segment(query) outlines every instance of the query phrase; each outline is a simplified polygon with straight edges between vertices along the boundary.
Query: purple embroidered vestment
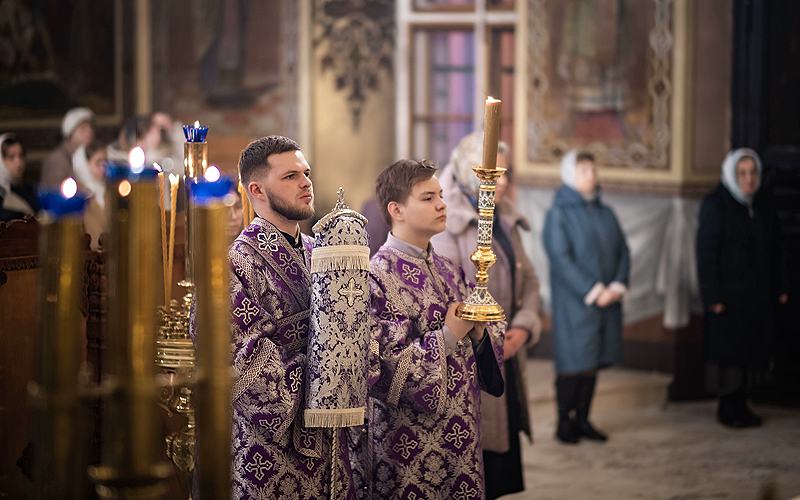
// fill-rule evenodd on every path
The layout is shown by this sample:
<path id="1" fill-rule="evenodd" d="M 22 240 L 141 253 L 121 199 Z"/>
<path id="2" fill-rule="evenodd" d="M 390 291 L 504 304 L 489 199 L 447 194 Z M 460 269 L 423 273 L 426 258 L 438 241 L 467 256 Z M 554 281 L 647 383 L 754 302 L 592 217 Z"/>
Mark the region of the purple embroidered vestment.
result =
<path id="1" fill-rule="evenodd" d="M 306 352 L 308 339 L 311 280 L 309 271 L 312 241 L 308 236 L 302 235 L 302 249 L 294 248 L 279 230 L 263 219 L 257 217 L 234 242 L 229 251 L 231 270 L 231 297 L 234 370 L 237 376 L 233 384 L 232 489 L 233 498 L 287 498 L 310 499 L 327 498 L 330 484 L 331 430 L 304 428 L 302 422 Z M 336 450 L 346 464 L 346 451 Z"/>
<path id="2" fill-rule="evenodd" d="M 461 269 L 448 260 L 428 251 L 417 251 L 390 235 L 388 241 L 371 259 L 371 275 L 372 311 L 376 324 L 370 349 L 378 361 L 373 361 L 367 431 L 352 432 L 350 437 L 357 443 L 359 460 L 354 461 L 354 481 L 362 498 L 481 500 L 484 494 L 482 455 L 480 445 L 480 384 L 474 349 L 469 335 L 456 344 L 450 341 L 443 324 L 449 303 L 463 300 L 467 291 Z M 499 328 L 492 327 L 482 345 L 491 363 L 502 367 L 502 336 Z"/>

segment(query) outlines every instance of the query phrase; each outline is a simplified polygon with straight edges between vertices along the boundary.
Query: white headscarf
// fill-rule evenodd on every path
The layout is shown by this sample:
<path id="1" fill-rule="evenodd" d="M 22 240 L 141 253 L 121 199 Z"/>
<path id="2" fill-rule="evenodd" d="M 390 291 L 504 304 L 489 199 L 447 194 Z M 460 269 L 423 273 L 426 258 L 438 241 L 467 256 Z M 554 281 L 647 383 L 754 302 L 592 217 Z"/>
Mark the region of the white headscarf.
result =
<path id="1" fill-rule="evenodd" d="M 451 154 L 450 160 L 446 167 L 452 170 L 456 180 L 463 189 L 477 198 L 480 187 L 480 181 L 471 168 L 482 163 L 483 145 L 483 131 L 476 131 L 462 138 Z M 508 154 L 509 149 L 507 144 L 501 141 L 498 145 L 498 154 Z"/>
<path id="2" fill-rule="evenodd" d="M 89 192 L 85 194 L 92 195 L 100 207 L 104 206 L 105 199 L 104 195 L 105 191 L 105 183 L 95 178 L 91 173 L 85 147 L 81 146 L 73 153 L 72 160 L 73 170 L 77 181 L 84 189 Z"/>
<path id="3" fill-rule="evenodd" d="M 6 166 L 1 153 L 0 155 L 0 189 L 2 189 L 4 195 L 10 194 L 11 175 Z M 0 135 L 0 151 L 1 151 L 3 143 L 8 139 L 10 134 L 5 134 Z"/>
<path id="4" fill-rule="evenodd" d="M 575 173 L 576 169 L 578 151 L 574 149 L 569 151 L 562 157 L 561 164 L 561 177 L 562 183 L 576 190 L 576 177 Z"/>
<path id="5" fill-rule="evenodd" d="M 65 138 L 69 138 L 75 129 L 82 123 L 94 120 L 95 115 L 90 109 L 83 107 L 71 108 L 64 116 L 62 123 L 62 133 Z"/>
<path id="6" fill-rule="evenodd" d="M 740 148 L 729 152 L 724 161 L 722 167 L 721 180 L 723 185 L 736 200 L 742 204 L 749 206 L 752 202 L 753 195 L 757 192 L 760 186 L 762 174 L 762 165 L 759 156 L 754 150 L 747 148 Z M 736 168 L 740 160 L 747 157 L 752 158 L 758 173 L 758 182 L 754 193 L 746 196 L 742 191 L 737 181 Z"/>

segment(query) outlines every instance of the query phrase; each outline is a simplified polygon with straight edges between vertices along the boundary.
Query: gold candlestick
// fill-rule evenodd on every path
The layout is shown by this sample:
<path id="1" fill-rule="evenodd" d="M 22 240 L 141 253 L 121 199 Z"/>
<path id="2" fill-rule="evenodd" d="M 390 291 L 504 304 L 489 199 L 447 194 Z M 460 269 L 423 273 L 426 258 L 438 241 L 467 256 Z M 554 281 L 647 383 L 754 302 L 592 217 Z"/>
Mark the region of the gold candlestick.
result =
<path id="1" fill-rule="evenodd" d="M 505 319 L 505 314 L 502 308 L 491 295 L 488 290 L 488 270 L 497 260 L 492 248 L 492 235 L 495 204 L 496 181 L 505 172 L 505 168 L 496 168 L 496 162 L 500 123 L 500 100 L 489 97 L 486 101 L 485 111 L 483 165 L 475 166 L 473 170 L 480 180 L 480 188 L 478 200 L 478 227 L 477 248 L 470 258 L 476 267 L 476 283 L 471 295 L 456 309 L 456 315 L 461 319 L 479 322 L 501 321 Z"/>
<path id="2" fill-rule="evenodd" d="M 196 339 L 197 361 L 196 416 L 198 435 L 203 437 L 198 441 L 198 474 L 200 491 L 203 498 L 227 498 L 230 494 L 230 455 L 232 418 L 231 413 L 231 335 L 229 289 L 229 270 L 226 241 L 218 236 L 225 231 L 230 207 L 221 196 L 207 198 L 202 201 L 193 193 L 192 208 L 198 244 L 195 248 L 197 335 Z"/>
<path id="3" fill-rule="evenodd" d="M 188 140 L 184 144 L 184 179 L 185 185 L 202 177 L 208 165 L 208 143 L 204 140 L 208 127 L 203 127 L 196 121 L 193 127 L 185 127 L 185 133 Z M 192 221 L 191 200 L 187 196 L 185 255 L 185 267 L 186 273 L 185 278 L 180 284 L 183 288 L 191 289 L 193 282 L 193 249 L 195 245 L 195 238 Z M 187 128 L 192 134 L 186 133 Z M 198 135 L 198 131 L 204 131 Z"/>
<path id="4" fill-rule="evenodd" d="M 159 238 L 156 175 L 151 171 L 144 171 L 132 182 L 123 179 L 117 187 L 117 200 L 112 203 L 112 251 L 116 250 L 109 271 L 110 308 L 109 335 L 109 351 L 115 363 L 109 367 L 105 383 L 111 390 L 110 399 L 105 403 L 108 410 L 105 429 L 102 465 L 93 468 L 89 471 L 97 485 L 98 495 L 105 498 L 156 498 L 162 495 L 166 487 L 164 480 L 171 474 L 171 467 L 160 459 L 159 437 L 161 432 L 157 419 L 157 385 L 154 363 L 159 284 L 158 253 L 152 243 Z M 113 234 L 121 229 L 129 229 L 124 234 Z M 125 303 L 117 293 L 124 290 Z M 125 323 L 118 323 L 124 317 Z"/>
<path id="5" fill-rule="evenodd" d="M 78 390 L 83 346 L 81 302 L 84 261 L 82 207 L 77 211 L 44 223 L 40 240 L 40 254 L 42 258 L 39 293 L 40 315 L 39 339 L 40 353 L 36 380 L 29 387 L 35 412 L 35 428 L 34 439 L 37 476 L 42 482 L 36 498 L 59 499 L 80 499 L 86 495 L 86 454 Z M 65 183 L 77 189 L 74 180 L 68 179 Z M 68 198 L 76 196 L 74 190 Z"/>

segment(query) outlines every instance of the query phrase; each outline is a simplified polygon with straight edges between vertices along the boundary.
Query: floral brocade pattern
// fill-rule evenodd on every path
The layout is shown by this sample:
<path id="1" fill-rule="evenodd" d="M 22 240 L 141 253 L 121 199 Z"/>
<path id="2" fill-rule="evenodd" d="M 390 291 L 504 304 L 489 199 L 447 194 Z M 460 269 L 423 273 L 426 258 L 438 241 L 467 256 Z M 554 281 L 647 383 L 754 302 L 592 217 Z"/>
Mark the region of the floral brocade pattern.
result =
<path id="1" fill-rule="evenodd" d="M 253 498 L 320 499 L 329 497 L 330 477 L 330 431 L 302 427 L 302 406 L 305 391 L 306 349 L 309 331 L 309 310 L 311 291 L 310 265 L 311 239 L 303 235 L 303 251 L 293 248 L 274 226 L 257 217 L 234 242 L 230 248 L 233 369 L 237 376 L 233 386 L 232 471 L 232 498 Z M 346 450 L 342 449 L 336 451 L 342 462 L 347 463 Z"/>
<path id="2" fill-rule="evenodd" d="M 350 444 L 359 452 L 354 454 L 354 482 L 360 498 L 391 499 L 482 499 L 484 494 L 482 455 L 480 445 L 480 388 L 473 348 L 468 337 L 459 342 L 451 352 L 446 351 L 443 327 L 448 305 L 465 297 L 468 291 L 460 268 L 436 254 L 418 259 L 385 244 L 371 260 L 372 315 L 377 323 L 373 330 L 373 339 L 378 345 L 380 371 L 371 382 L 367 430 L 354 429 L 349 434 Z M 502 336 L 494 332 L 490 337 L 495 358 L 502 364 Z"/>
<path id="3" fill-rule="evenodd" d="M 307 385 L 305 410 L 306 425 L 324 427 L 344 427 L 363 424 L 367 397 L 367 359 L 370 334 L 368 263 L 366 259 L 339 260 L 337 264 L 322 266 L 326 270 L 314 271 L 312 275 L 311 326 L 306 377 Z M 323 259 L 346 257 L 351 248 L 360 247 L 368 253 L 368 242 L 364 224 L 360 219 L 341 213 L 330 220 L 316 235 L 312 260 L 317 261 L 322 249 L 334 251 L 334 258 L 325 253 Z"/>

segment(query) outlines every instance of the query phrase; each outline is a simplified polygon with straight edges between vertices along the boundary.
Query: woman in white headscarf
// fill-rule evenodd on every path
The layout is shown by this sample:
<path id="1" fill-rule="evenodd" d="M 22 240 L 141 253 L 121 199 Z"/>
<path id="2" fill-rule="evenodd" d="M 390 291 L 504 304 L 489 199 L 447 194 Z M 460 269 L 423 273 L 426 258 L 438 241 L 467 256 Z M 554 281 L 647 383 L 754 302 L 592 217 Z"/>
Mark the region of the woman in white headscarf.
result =
<path id="1" fill-rule="evenodd" d="M 99 249 L 99 240 L 101 235 L 108 230 L 108 217 L 105 208 L 105 166 L 107 159 L 106 147 L 98 141 L 92 141 L 86 146 L 81 146 L 73 153 L 72 162 L 76 182 L 78 183 L 79 191 L 89 198 L 84 214 L 84 229 L 91 238 L 91 248 L 95 250 Z"/>
<path id="2" fill-rule="evenodd" d="M 532 429 L 527 404 L 527 393 L 524 374 L 527 357 L 526 348 L 538 342 L 541 329 L 539 314 L 539 281 L 522 244 L 521 232 L 531 230 L 528 222 L 515 208 L 509 196 L 512 178 L 507 144 L 499 143 L 497 165 L 509 168 L 508 173 L 497 181 L 495 222 L 493 230 L 493 249 L 498 261 L 490 268 L 489 290 L 506 312 L 508 324 L 504 342 L 505 374 L 506 391 L 498 398 L 481 392 L 481 439 L 483 451 L 486 498 L 490 499 L 524 490 L 521 456 L 520 431 L 532 438 Z M 483 134 L 476 132 L 462 139 L 451 155 L 451 160 L 439 175 L 448 214 L 445 231 L 433 237 L 431 242 L 436 252 L 450 259 L 462 267 L 468 280 L 474 283 L 475 267 L 470 258 L 477 240 L 479 181 L 471 167 L 481 163 Z"/>
<path id="3" fill-rule="evenodd" d="M 24 148 L 19 139 L 13 134 L 0 134 L 0 198 L 2 202 L 0 208 L 0 221 L 7 221 L 35 215 L 38 210 L 38 203 L 34 187 L 23 182 L 23 177 L 26 165 Z"/>
<path id="4" fill-rule="evenodd" d="M 542 237 L 550 266 L 552 329 L 554 343 L 558 421 L 555 436 L 561 443 L 574 444 L 583 438 L 601 442 L 606 441 L 607 435 L 593 426 L 589 417 L 598 371 L 615 363 L 620 359 L 623 322 L 622 299 L 627 290 L 630 268 L 629 252 L 625 237 L 616 215 L 601 199 L 594 156 L 587 152 L 569 151 L 562 160 L 561 173 L 563 184 L 557 191 L 552 205 L 546 215 Z"/>
<path id="5" fill-rule="evenodd" d="M 733 428 L 759 426 L 762 420 L 747 406 L 748 389 L 762 382 L 770 359 L 774 310 L 777 305 L 787 303 L 785 276 L 781 271 L 778 221 L 773 209 L 760 191 L 762 172 L 761 162 L 756 152 L 746 147 L 729 152 L 723 163 L 720 185 L 705 197 L 701 206 L 697 239 L 697 260 L 700 289 L 705 308 L 704 334 L 708 389 L 720 397 L 716 416 L 722 424 Z"/>

